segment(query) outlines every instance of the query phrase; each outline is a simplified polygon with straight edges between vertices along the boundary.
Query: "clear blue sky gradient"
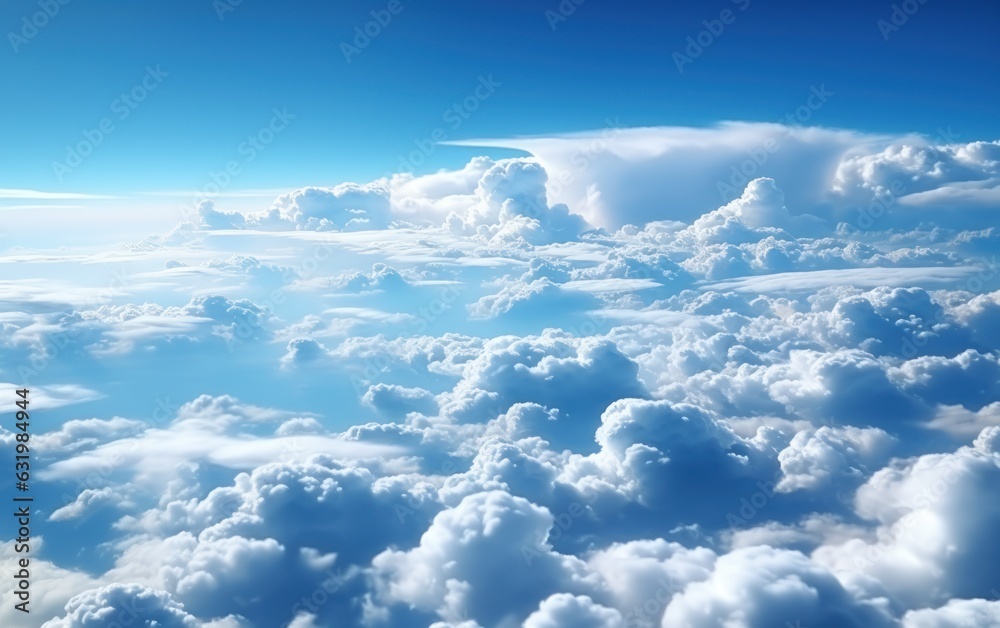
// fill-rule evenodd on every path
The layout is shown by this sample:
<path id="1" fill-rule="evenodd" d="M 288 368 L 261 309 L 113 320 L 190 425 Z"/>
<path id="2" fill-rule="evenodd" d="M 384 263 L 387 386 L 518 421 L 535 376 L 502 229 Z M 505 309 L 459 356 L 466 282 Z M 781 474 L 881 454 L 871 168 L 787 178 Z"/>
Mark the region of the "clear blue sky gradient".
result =
<path id="1" fill-rule="evenodd" d="M 603 127 L 608 117 L 626 125 L 705 125 L 728 119 L 777 121 L 803 102 L 811 86 L 822 84 L 836 95 L 810 123 L 870 131 L 935 133 L 949 126 L 963 141 L 998 138 L 1000 39 L 996 35 L 1000 8 L 994 3 L 913 1 L 898 30 L 879 29 L 879 20 L 891 21 L 891 2 L 794 3 L 753 0 L 705 2 L 564 2 L 565 20 L 554 20 L 560 2 L 398 0 L 397 12 L 348 63 L 343 48 L 389 2 L 268 2 L 245 0 L 224 12 L 213 1 L 67 2 L 34 33 L 23 24 L 42 10 L 36 1 L 17 0 L 0 7 L 3 28 L 0 187 L 113 194 L 199 188 L 209 173 L 240 157 L 240 145 L 271 122 L 273 107 L 284 108 L 296 118 L 243 167 L 233 189 L 284 187 L 370 179 L 399 169 L 400 160 L 441 129 L 447 139 L 562 133 Z M 80 166 L 59 180 L 52 166 L 107 117 L 114 126 Z M 674 56 L 727 8 L 735 18 L 679 73 Z M 457 127 L 446 111 L 473 94 L 481 76 L 501 84 Z M 436 147 L 416 171 L 459 166 L 483 148 Z M 169 73 L 126 117 L 119 98 L 143 82 L 148 66 Z"/>

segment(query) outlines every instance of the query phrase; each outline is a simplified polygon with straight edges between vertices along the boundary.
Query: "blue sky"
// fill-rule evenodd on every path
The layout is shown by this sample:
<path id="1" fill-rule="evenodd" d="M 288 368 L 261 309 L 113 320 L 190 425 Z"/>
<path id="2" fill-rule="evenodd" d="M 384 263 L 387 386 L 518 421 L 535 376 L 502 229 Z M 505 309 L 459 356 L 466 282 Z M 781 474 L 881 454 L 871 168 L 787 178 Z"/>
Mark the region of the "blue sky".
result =
<path id="1" fill-rule="evenodd" d="M 528 628 L 926 628 L 1000 625 L 1000 510 L 995 499 L 1000 475 L 1000 145 L 996 7 L 936 0 L 827 4 L 727 0 L 714 3 L 486 2 L 434 5 L 418 0 L 278 4 L 252 0 L 108 3 L 41 0 L 4 4 L 0 117 L 0 469 L 18 442 L 30 442 L 31 552 L 18 551 L 11 527 L 0 525 L 0 573 L 30 557 L 30 615 L 10 582 L 0 588 L 0 627 L 359 628 Z M 30 388 L 30 438 L 15 420 L 16 389 Z"/>
<path id="2" fill-rule="evenodd" d="M 561 133 L 601 128 L 609 117 L 626 126 L 703 125 L 730 119 L 762 121 L 780 120 L 797 106 L 812 85 L 826 85 L 837 97 L 811 123 L 870 131 L 935 133 L 946 127 L 965 138 L 997 133 L 998 63 L 994 8 L 991 4 L 926 2 L 885 40 L 877 21 L 892 19 L 889 3 L 805 4 L 762 2 L 580 3 L 562 22 L 545 15 L 560 3 L 486 2 L 435 5 L 401 0 L 401 11 L 348 63 L 340 48 L 384 6 L 366 2 L 295 2 L 276 5 L 247 0 L 225 11 L 206 1 L 141 4 L 67 3 L 33 38 L 6 46 L 1 53 L 5 94 L 16 95 L 2 102 L 4 150 L 3 187 L 116 194 L 196 188 L 237 153 L 239 144 L 270 121 L 272 107 L 286 108 L 296 119 L 240 176 L 233 189 L 271 188 L 374 178 L 399 169 L 399 160 L 440 127 L 453 139 Z M 112 118 L 116 127 L 79 169 L 59 180 L 51 167 L 104 118 Z M 735 18 L 681 74 L 672 57 L 726 8 Z M 456 128 L 442 118 L 450 107 L 473 94 L 480 76 L 492 76 L 501 86 Z M 111 103 L 143 81 L 147 66 L 160 67 L 168 76 L 122 121 Z M 415 169 L 420 172 L 462 164 L 475 150 L 440 147 Z M 20 18 L 39 9 L 32 1 L 6 3 L 1 13 L 10 31 L 18 34 Z"/>

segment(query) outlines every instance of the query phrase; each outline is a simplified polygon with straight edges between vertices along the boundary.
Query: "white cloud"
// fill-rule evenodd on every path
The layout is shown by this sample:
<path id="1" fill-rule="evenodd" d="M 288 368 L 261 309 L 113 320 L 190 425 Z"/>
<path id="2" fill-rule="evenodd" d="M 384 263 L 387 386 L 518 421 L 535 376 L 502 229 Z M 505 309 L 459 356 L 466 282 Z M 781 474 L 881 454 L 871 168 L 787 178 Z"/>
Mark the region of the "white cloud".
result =
<path id="1" fill-rule="evenodd" d="M 942 607 L 935 609 L 923 609 L 909 612 L 904 616 L 902 624 L 903 628 L 936 628 L 992 626 L 1000 623 L 1000 602 L 981 599 L 971 600 L 952 600 Z"/>
<path id="2" fill-rule="evenodd" d="M 885 600 L 858 600 L 840 584 L 831 572 L 813 563 L 804 554 L 762 546 L 736 550 L 719 558 L 710 577 L 706 580 L 690 584 L 669 603 L 663 618 L 662 626 L 687 626 L 694 628 L 725 626 L 757 627 L 798 625 L 824 627 L 849 626 L 858 628 L 891 627 L 894 623 Z"/>
<path id="3" fill-rule="evenodd" d="M 777 124 L 727 122 L 710 128 L 667 127 L 616 129 L 550 137 L 471 140 L 456 143 L 463 145 L 501 147 L 529 151 L 550 173 L 549 192 L 553 200 L 574 207 L 595 225 L 611 228 L 666 218 L 688 221 L 738 196 L 750 178 L 771 177 L 782 186 L 794 211 L 817 205 L 828 197 L 832 176 L 843 154 L 853 148 L 888 140 L 885 136 L 865 135 L 849 131 L 788 127 Z"/>
<path id="4" fill-rule="evenodd" d="M 437 515 L 414 549 L 407 551 L 387 551 L 374 558 L 373 565 L 380 599 L 386 603 L 404 603 L 451 621 L 466 617 L 490 625 L 526 616 L 551 594 L 571 590 L 584 590 L 585 565 L 577 559 L 552 552 L 545 544 L 554 519 L 548 511 L 525 500 L 500 491 L 491 491 L 468 496 L 458 505 Z"/>
<path id="5" fill-rule="evenodd" d="M 0 285 L 0 380 L 19 382 L 23 365 L 36 370 L 31 407 L 43 421 L 31 436 L 33 488 L 52 508 L 33 520 L 34 543 L 57 537 L 32 563 L 35 609 L 54 626 L 102 625 L 138 599 L 161 625 L 238 626 L 724 626 L 931 626 L 993 621 L 1000 545 L 992 539 L 1000 521 L 993 494 L 1000 480 L 1000 279 L 994 257 L 1000 240 L 989 220 L 999 176 L 995 141 L 933 147 L 926 139 L 732 122 L 707 129 L 634 129 L 500 142 L 532 150 L 537 158 L 475 159 L 459 169 L 284 191 L 264 213 L 229 213 L 203 203 L 200 227 L 187 222 L 156 236 L 133 235 L 119 248 L 9 249 L 0 260 L 8 274 Z M 167 394 L 193 400 L 178 409 L 166 400 L 149 421 L 137 413 Z M 8 591 L 0 624 L 18 625 Z M 103 287 L 91 281 L 95 272 L 130 279 Z M 17 436 L 8 422 L 0 441 L 11 447 Z M 8 573 L 16 557 L 9 545 L 2 562 Z M 12 401 L 17 384 L 0 385 Z"/>
<path id="6" fill-rule="evenodd" d="M 105 199 L 116 198 L 111 196 L 107 196 L 64 192 L 49 192 L 26 189 L 0 189 L 0 198 L 26 199 L 49 200 L 62 200 Z"/>
<path id="7" fill-rule="evenodd" d="M 347 459 L 361 457 L 389 456 L 401 452 L 391 447 L 352 443 L 336 437 L 319 435 L 264 437 L 253 436 L 250 430 L 255 422 L 272 422 L 289 415 L 284 412 L 245 405 L 230 397 L 215 398 L 203 396 L 179 408 L 178 417 L 168 425 L 150 428 L 137 435 L 104 443 L 48 465 L 39 475 L 49 479 L 68 479 L 95 471 L 105 477 L 114 474 L 132 475 L 147 483 L 162 484 L 174 476 L 179 465 L 189 462 L 218 464 L 233 469 L 251 469 L 272 460 L 301 460 L 316 454 L 325 454 Z"/>
<path id="8" fill-rule="evenodd" d="M 930 454 L 898 462 L 877 472 L 857 491 L 856 510 L 861 517 L 878 522 L 874 540 L 857 538 L 823 546 L 816 551 L 815 557 L 854 587 L 890 595 L 910 608 L 928 604 L 942 604 L 952 597 L 967 598 L 988 596 L 998 577 L 994 558 L 1000 551 L 993 532 L 1000 521 L 1000 510 L 988 496 L 1000 478 L 1000 459 L 996 451 L 998 427 L 985 428 L 973 447 L 965 447 L 952 454 Z"/>
<path id="9" fill-rule="evenodd" d="M 813 490 L 829 485 L 841 486 L 853 479 L 863 479 L 873 469 L 880 467 L 886 460 L 894 439 L 881 429 L 873 428 L 861 429 L 852 427 L 834 428 L 824 426 L 817 429 L 797 433 L 787 448 L 783 449 L 778 456 L 784 476 L 776 487 L 780 491 L 790 491 L 806 489 Z"/>
<path id="10" fill-rule="evenodd" d="M 112 624 L 126 625 L 136 622 L 168 628 L 195 628 L 201 624 L 197 619 L 184 611 L 181 605 L 176 602 L 165 592 L 148 589 L 138 585 L 124 585 L 116 584 L 85 592 L 75 597 L 66 604 L 66 616 L 44 623 L 44 628 L 103 628 Z"/>
<path id="11" fill-rule="evenodd" d="M 893 268 L 862 268 L 778 273 L 759 276 L 735 278 L 706 285 L 704 289 L 719 290 L 733 290 L 745 292 L 778 292 L 813 291 L 832 286 L 848 285 L 863 288 L 907 286 L 927 284 L 955 284 L 960 280 L 974 274 L 979 269 L 971 266 L 957 267 Z"/>
<path id="12" fill-rule="evenodd" d="M 581 628 L 620 628 L 623 624 L 622 616 L 618 611 L 596 604 L 589 596 L 575 596 L 564 593 L 554 595 L 543 601 L 538 610 L 531 614 L 522 625 L 526 628 L 557 628 L 563 626 L 577 626 Z"/>

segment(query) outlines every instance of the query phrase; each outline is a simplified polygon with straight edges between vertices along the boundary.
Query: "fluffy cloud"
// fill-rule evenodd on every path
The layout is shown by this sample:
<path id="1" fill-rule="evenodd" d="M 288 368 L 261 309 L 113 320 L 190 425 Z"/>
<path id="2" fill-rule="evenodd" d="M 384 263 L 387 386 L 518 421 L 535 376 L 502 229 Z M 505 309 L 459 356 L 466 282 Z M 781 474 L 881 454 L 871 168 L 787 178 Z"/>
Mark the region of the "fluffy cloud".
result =
<path id="1" fill-rule="evenodd" d="M 526 243 L 536 245 L 573 240 L 587 228 L 587 223 L 563 204 L 548 206 L 545 184 L 548 175 L 538 163 L 529 160 L 515 159 L 495 164 L 484 172 L 475 190 L 477 202 L 465 213 L 451 213 L 445 222 L 453 232 L 474 235 L 495 245 Z"/>
<path id="2" fill-rule="evenodd" d="M 954 626 L 988 626 L 1000 622 L 1000 602 L 980 599 L 972 600 L 952 600 L 942 607 L 935 609 L 924 609 L 908 612 L 903 619 L 903 628 L 946 628 Z"/>
<path id="3" fill-rule="evenodd" d="M 986 597 L 999 576 L 994 558 L 1000 550 L 993 533 L 1000 520 L 1000 510 L 986 497 L 1000 479 L 1000 458 L 997 453 L 998 427 L 986 428 L 971 447 L 964 447 L 952 454 L 930 454 L 901 461 L 877 472 L 857 491 L 856 508 L 859 516 L 879 522 L 873 539 L 857 538 L 817 549 L 817 558 L 855 586 L 891 595 L 909 608 L 928 603 L 945 603 L 951 597 L 963 598 Z"/>
<path id="4" fill-rule="evenodd" d="M 266 438 L 253 436 L 254 424 L 269 423 L 288 417 L 288 413 L 239 403 L 236 399 L 226 396 L 215 398 L 205 395 L 179 408 L 176 419 L 167 425 L 148 429 L 139 434 L 116 440 L 73 454 L 48 466 L 42 474 L 49 479 L 69 479 L 78 474 L 96 473 L 101 477 L 132 476 L 147 483 L 162 484 L 173 477 L 185 462 L 209 463 L 237 469 L 253 468 L 270 460 L 303 459 L 312 454 L 323 453 L 349 458 L 385 454 L 396 450 L 379 446 L 346 442 L 336 437 L 323 435 L 289 436 Z"/>
<path id="5" fill-rule="evenodd" d="M 892 626 L 894 622 L 884 600 L 863 601 L 855 599 L 828 570 L 816 565 L 801 553 L 762 546 L 736 550 L 719 558 L 708 580 L 690 584 L 669 603 L 663 618 L 663 626 L 689 626 L 693 628 L 721 626 L 736 626 L 753 627 L 799 625 L 832 628 L 840 626 L 863 627 Z"/>
<path id="6" fill-rule="evenodd" d="M 482 420 L 492 418 L 517 403 L 534 403 L 559 410 L 559 429 L 545 432 L 557 446 L 573 443 L 579 446 L 591 440 L 600 412 L 613 400 L 623 397 L 645 396 L 646 391 L 637 377 L 638 366 L 622 353 L 613 342 L 592 337 L 579 340 L 557 334 L 547 334 L 540 337 L 517 338 L 501 337 L 486 343 L 481 353 L 465 365 L 462 379 L 452 391 L 442 396 L 442 412 L 463 420 Z"/>
<path id="7" fill-rule="evenodd" d="M 978 142 L 940 146 L 934 146 L 913 137 L 910 143 L 895 142 L 879 152 L 867 154 L 857 154 L 846 157 L 838 166 L 834 181 L 834 189 L 847 196 L 877 197 L 904 192 L 909 195 L 935 190 L 949 184 L 954 185 L 962 182 L 981 181 L 995 178 L 1000 172 L 1000 142 Z"/>
<path id="8" fill-rule="evenodd" d="M 408 388 L 395 385 L 377 384 L 370 387 L 364 396 L 363 401 L 378 411 L 390 415 L 404 415 L 408 412 L 422 412 L 426 414 L 433 414 L 439 406 L 431 393 L 423 389 L 417 388 Z"/>
<path id="9" fill-rule="evenodd" d="M 885 431 L 875 428 L 861 429 L 850 427 L 838 429 L 824 426 L 814 431 L 810 430 L 797 433 L 787 448 L 783 449 L 778 457 L 784 475 L 776 488 L 780 491 L 792 491 L 802 489 L 812 490 L 829 485 L 842 486 L 849 483 L 849 478 L 864 478 L 867 474 L 866 468 L 875 468 L 884 462 L 893 440 Z"/>
<path id="10" fill-rule="evenodd" d="M 307 187 L 279 196 L 266 212 L 245 216 L 235 213 L 227 213 L 216 211 L 213 204 L 202 204 L 199 208 L 202 225 L 211 228 L 245 228 L 286 230 L 290 229 L 329 230 L 353 230 L 386 228 L 390 219 L 390 195 L 388 189 L 378 184 L 360 185 L 346 182 L 333 188 Z"/>
<path id="11" fill-rule="evenodd" d="M 529 151 L 550 173 L 552 199 L 575 208 L 593 224 L 604 227 L 643 223 L 669 216 L 688 221 L 736 197 L 751 178 L 772 177 L 782 185 L 791 207 L 796 213 L 820 207 L 832 217 L 858 220 L 857 204 L 876 208 L 860 215 L 882 221 L 887 209 L 902 197 L 900 204 L 942 206 L 959 204 L 977 208 L 996 205 L 997 142 L 978 142 L 937 146 L 919 136 L 894 137 L 812 127 L 790 127 L 782 124 L 728 122 L 709 128 L 663 127 L 635 129 L 610 128 L 568 136 L 486 139 L 457 142 L 464 145 L 501 147 Z M 919 222 L 899 212 L 890 211 L 894 222 Z"/>
<path id="12" fill-rule="evenodd" d="M 554 595 L 543 601 L 538 610 L 530 615 L 523 624 L 526 628 L 556 628 L 562 626 L 578 626 L 582 628 L 617 628 L 623 625 L 621 614 L 615 610 L 598 605 L 590 598 L 586 596 L 575 596 L 568 594 L 562 593 Z"/>
<path id="13" fill-rule="evenodd" d="M 137 585 L 123 585 L 117 584 L 82 593 L 66 603 L 66 616 L 44 623 L 45 628 L 105 628 L 112 625 L 128 625 L 138 622 L 144 625 L 162 626 L 166 628 L 195 628 L 203 624 L 189 614 L 165 592 L 150 589 Z"/>
<path id="14" fill-rule="evenodd" d="M 453 621 L 470 617 L 481 623 L 491 625 L 529 615 L 551 594 L 584 589 L 585 565 L 577 559 L 552 552 L 545 543 L 554 517 L 546 510 L 502 491 L 489 491 L 469 496 L 456 506 L 437 515 L 414 549 L 407 551 L 387 551 L 372 560 L 380 600 L 386 603 L 405 603 L 416 609 Z"/>
<path id="15" fill-rule="evenodd" d="M 995 259 L 1000 233 L 986 222 L 996 206 L 997 142 L 936 146 L 926 139 L 778 125 L 730 123 L 707 129 L 608 129 L 602 133 L 503 141 L 534 156 L 499 160 L 478 156 L 460 169 L 289 191 L 261 213 L 238 213 L 203 203 L 200 226 L 184 223 L 165 235 L 135 236 L 118 250 L 8 250 L 0 260 L 11 271 L 0 306 L 0 393 L 30 386 L 32 489 L 46 509 L 32 515 L 33 612 L 55 626 L 107 625 L 124 612 L 137 624 L 227 626 L 706 626 L 934 626 L 995 623 L 999 516 L 993 496 L 1000 481 L 1000 277 Z M 13 420 L 0 430 L 0 441 L 12 449 L 21 430 Z M 0 624 L 19 625 L 8 590 Z M 17 556 L 7 543 L 0 562 L 9 573 Z"/>

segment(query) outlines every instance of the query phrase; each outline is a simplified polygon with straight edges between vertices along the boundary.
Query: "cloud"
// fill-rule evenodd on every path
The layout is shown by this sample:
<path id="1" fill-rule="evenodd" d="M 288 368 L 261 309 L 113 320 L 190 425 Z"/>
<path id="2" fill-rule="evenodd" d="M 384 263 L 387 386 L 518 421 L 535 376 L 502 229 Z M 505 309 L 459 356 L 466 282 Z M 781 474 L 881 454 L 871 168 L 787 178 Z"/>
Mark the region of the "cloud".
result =
<path id="1" fill-rule="evenodd" d="M 377 229 L 386 228 L 390 219 L 389 190 L 380 184 L 361 185 L 352 183 L 344 183 L 332 188 L 310 187 L 301 188 L 277 197 L 269 210 L 246 216 L 234 213 L 225 213 L 215 210 L 214 203 L 203 203 L 199 208 L 202 225 L 213 229 L 244 228 L 286 230 L 302 229 L 326 231 Z"/>
<path id="2" fill-rule="evenodd" d="M 932 420 L 926 423 L 927 428 L 941 430 L 955 436 L 968 438 L 977 435 L 985 428 L 991 426 L 1000 426 L 1000 402 L 994 402 L 976 411 L 971 411 L 960 405 L 945 405 L 939 406 Z"/>
<path id="3" fill-rule="evenodd" d="M 787 127 L 779 124 L 729 122 L 706 128 L 658 127 L 623 129 L 614 128 L 563 136 L 458 141 L 459 145 L 492 146 L 524 150 L 532 154 L 550 174 L 549 192 L 554 200 L 575 208 L 594 225 L 611 228 L 666 218 L 688 221 L 736 197 L 751 178 L 770 177 L 782 186 L 793 212 L 820 204 L 828 198 L 832 176 L 845 153 L 854 148 L 885 141 L 889 138 L 841 130 Z"/>
<path id="4" fill-rule="evenodd" d="M 1000 619 L 1000 602 L 981 599 L 971 600 L 952 600 L 942 607 L 935 609 L 925 609 L 910 611 L 904 616 L 902 624 L 903 628 L 947 628 L 953 626 L 986 626 L 997 623 Z"/>
<path id="5" fill-rule="evenodd" d="M 670 626 L 930 626 L 993 621 L 998 573 L 996 485 L 1000 484 L 1000 279 L 995 258 L 1000 232 L 987 223 L 996 186 L 997 142 L 935 146 L 927 139 L 778 125 L 729 123 L 706 129 L 628 129 L 504 142 L 534 151 L 535 158 L 475 158 L 457 169 L 283 192 L 264 212 L 235 213 L 204 202 L 198 223 L 104 247 L 12 248 L 0 261 L 10 271 L 0 309 L 0 375 L 9 400 L 31 368 L 31 483 L 39 504 L 55 504 L 32 520 L 32 611 L 55 626 L 107 624 L 129 608 L 141 608 L 133 622 L 207 626 Z M 3 595 L 0 624 L 19 625 L 12 590 Z M 3 569 L 12 574 L 18 557 L 10 543 L 0 553 Z M 0 441 L 12 448 L 20 430 L 7 422 Z"/>
<path id="6" fill-rule="evenodd" d="M 616 628 L 623 625 L 621 614 L 616 610 L 598 605 L 589 596 L 575 596 L 568 594 L 563 593 L 554 595 L 543 601 L 538 610 L 531 614 L 524 623 L 525 628 L 556 628 L 562 626 L 578 626 L 582 628 Z"/>
<path id="7" fill-rule="evenodd" d="M 101 489 L 87 489 L 81 492 L 74 501 L 54 511 L 49 517 L 49 521 L 63 521 L 80 518 L 90 510 L 105 505 L 117 505 L 122 503 L 126 498 L 111 488 L 106 487 Z"/>
<path id="8" fill-rule="evenodd" d="M 85 388 L 75 384 L 51 384 L 53 385 L 30 387 L 30 398 L 31 408 L 35 410 L 50 410 L 72 405 L 84 403 L 101 398 L 102 394 L 96 391 Z M 11 399 L 17 399 L 15 391 L 25 389 L 26 385 L 0 382 L 0 393 Z"/>
<path id="9" fill-rule="evenodd" d="M 736 550 L 720 557 L 708 579 L 690 584 L 669 602 L 663 618 L 663 626 L 688 626 L 695 628 L 729 625 L 738 626 L 778 626 L 797 625 L 833 628 L 840 626 L 862 628 L 895 625 L 884 600 L 859 600 L 854 598 L 830 572 L 813 563 L 805 556 L 797 552 L 762 546 Z"/>
<path id="10" fill-rule="evenodd" d="M 407 388 L 395 385 L 377 384 L 368 388 L 363 398 L 363 402 L 380 412 L 390 415 L 404 415 L 408 412 L 420 412 L 430 415 L 437 411 L 438 405 L 432 394 L 424 389 L 416 388 Z"/>
<path id="11" fill-rule="evenodd" d="M 586 222 L 579 216 L 570 212 L 566 205 L 549 206 L 545 186 L 547 175 L 545 169 L 533 161 L 521 159 L 511 159 L 496 163 L 484 172 L 475 190 L 477 202 L 465 212 L 452 212 L 445 221 L 451 232 L 472 235 L 496 245 L 509 245 L 521 242 L 536 245 L 573 240 L 588 228 Z"/>
<path id="12" fill-rule="evenodd" d="M 940 146 L 934 146 L 911 137 L 906 143 L 897 141 L 878 152 L 851 155 L 840 162 L 834 180 L 834 189 L 848 197 L 860 196 L 864 199 L 902 192 L 908 194 L 926 193 L 947 184 L 989 180 L 1000 175 L 1000 142 L 978 142 Z"/>
<path id="13" fill-rule="evenodd" d="M 881 429 L 874 428 L 860 429 L 852 427 L 834 428 L 823 426 L 814 431 L 803 431 L 796 434 L 787 448 L 783 449 L 778 456 L 784 476 L 776 487 L 780 491 L 791 491 L 805 489 L 813 490 L 830 485 L 841 487 L 849 483 L 850 478 L 865 478 L 869 473 L 867 468 L 878 468 L 886 461 L 888 453 L 894 443 L 894 439 Z"/>
<path id="14" fill-rule="evenodd" d="M 321 435 L 262 437 L 252 435 L 253 423 L 270 422 L 289 416 L 284 412 L 241 404 L 234 398 L 225 396 L 216 398 L 205 395 L 181 407 L 173 421 L 162 427 L 153 427 L 133 436 L 104 443 L 48 465 L 40 475 L 49 479 L 67 479 L 94 471 L 105 477 L 121 474 L 154 484 L 162 484 L 172 477 L 181 463 L 191 462 L 215 464 L 234 469 L 251 469 L 272 460 L 287 459 L 303 459 L 319 453 L 346 458 L 393 455 L 395 448 L 347 442 L 334 436 Z"/>
<path id="15" fill-rule="evenodd" d="M 883 286 L 894 287 L 904 287 L 923 284 L 955 284 L 960 280 L 974 274 L 978 268 L 961 267 L 889 268 L 867 268 L 827 270 L 778 273 L 754 277 L 738 277 L 731 280 L 709 284 L 706 289 L 726 291 L 731 290 L 760 293 L 765 292 L 784 293 L 798 291 L 812 291 L 832 286 L 847 285 L 864 288 L 871 288 Z"/>
<path id="16" fill-rule="evenodd" d="M 571 442 L 579 447 L 590 441 L 601 411 L 614 400 L 623 397 L 646 396 L 645 388 L 638 379 L 638 366 L 622 353 L 613 342 L 595 337 L 578 340 L 557 334 L 546 334 L 539 337 L 500 337 L 486 343 L 479 355 L 465 364 L 461 380 L 452 391 L 441 396 L 439 400 L 443 413 L 467 421 L 484 421 L 518 403 L 536 403 L 545 407 L 559 409 L 558 432 L 547 433 L 557 447 Z"/>
<path id="17" fill-rule="evenodd" d="M 476 188 L 486 171 L 495 164 L 489 157 L 476 157 L 471 160 L 460 170 L 445 170 L 422 176 L 415 176 L 410 173 L 401 173 L 393 175 L 389 182 L 393 214 L 404 220 L 418 223 L 422 222 L 438 225 L 442 224 L 447 216 L 453 212 L 462 213 L 477 202 Z"/>
<path id="18" fill-rule="evenodd" d="M 442 619 L 452 621 L 466 617 L 490 625 L 529 615 L 549 595 L 569 589 L 583 590 L 583 563 L 576 559 L 555 553 L 548 549 L 545 541 L 553 522 L 552 515 L 545 509 L 501 491 L 490 491 L 469 496 L 456 506 L 437 515 L 414 549 L 407 551 L 387 551 L 372 560 L 380 600 L 386 603 L 404 603 L 419 611 L 435 614 Z"/>
<path id="19" fill-rule="evenodd" d="M 588 290 L 575 290 L 571 287 L 554 283 L 546 277 L 536 279 L 526 280 L 524 278 L 507 283 L 499 292 L 481 298 L 468 306 L 470 317 L 477 319 L 492 319 L 502 317 L 512 318 L 517 317 L 528 319 L 536 318 L 541 312 L 580 310 L 595 305 L 594 301 L 588 297 Z"/>
<path id="20" fill-rule="evenodd" d="M 306 338 L 297 338 L 290 341 L 287 346 L 287 352 L 281 359 L 282 364 L 288 366 L 295 366 L 321 360 L 328 355 L 326 348 L 320 342 Z"/>
<path id="21" fill-rule="evenodd" d="M 945 603 L 951 598 L 987 597 L 998 578 L 993 558 L 1000 550 L 992 532 L 1000 520 L 1000 511 L 987 496 L 1000 477 L 1000 462 L 996 451 L 998 427 L 985 428 L 972 447 L 964 447 L 952 454 L 930 454 L 899 461 L 875 473 L 857 492 L 855 507 L 861 517 L 879 523 L 873 539 L 857 538 L 827 545 L 816 550 L 816 557 L 853 586 L 895 598 L 909 608 Z"/>
<path id="22" fill-rule="evenodd" d="M 467 140 L 451 143 L 459 145 L 508 148 L 527 151 L 550 173 L 549 193 L 554 201 L 569 205 L 598 227 L 613 228 L 667 218 L 688 222 L 737 196 L 752 178 L 772 178 L 782 187 L 793 214 L 808 212 L 837 220 L 858 220 L 862 215 L 899 224 L 915 224 L 928 216 L 910 216 L 891 207 L 897 203 L 945 206 L 951 211 L 959 201 L 963 206 L 980 207 L 993 201 L 997 177 L 997 141 L 934 146 L 925 138 L 913 135 L 897 137 L 844 130 L 752 122 L 724 122 L 712 127 L 682 127 L 612 128 L 566 135 Z M 969 184 L 980 186 L 973 194 L 954 192 Z M 976 222 L 989 225 L 985 216 Z"/>
<path id="23" fill-rule="evenodd" d="M 46 628 L 103 628 L 113 624 L 126 625 L 136 622 L 168 628 L 195 628 L 202 625 L 195 617 L 189 614 L 165 592 L 153 590 L 137 585 L 124 585 L 116 584 L 85 592 L 75 597 L 67 603 L 65 617 L 51 620 L 42 625 Z"/>
<path id="24" fill-rule="evenodd" d="M 47 200 L 73 200 L 110 199 L 116 197 L 98 195 L 64 192 L 49 192 L 25 189 L 0 189 L 0 198 L 26 199 Z"/>

